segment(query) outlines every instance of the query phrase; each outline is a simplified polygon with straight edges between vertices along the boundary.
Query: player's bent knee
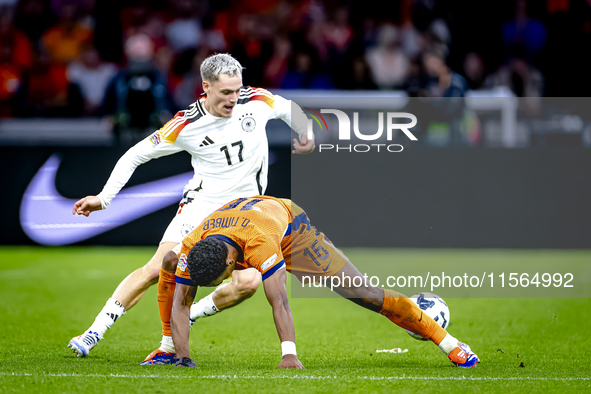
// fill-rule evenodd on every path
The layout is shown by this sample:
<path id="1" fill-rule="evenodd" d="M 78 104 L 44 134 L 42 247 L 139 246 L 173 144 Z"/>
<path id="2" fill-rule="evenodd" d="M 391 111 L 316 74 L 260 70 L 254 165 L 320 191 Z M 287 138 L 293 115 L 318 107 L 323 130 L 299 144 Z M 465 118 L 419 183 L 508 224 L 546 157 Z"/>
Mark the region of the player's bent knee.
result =
<path id="1" fill-rule="evenodd" d="M 149 263 L 144 266 L 138 269 L 134 272 L 136 279 L 140 281 L 143 284 L 150 286 L 158 282 L 160 268 Z"/>
<path id="2" fill-rule="evenodd" d="M 164 257 L 162 263 L 162 267 L 165 271 L 170 272 L 175 272 L 178 262 L 178 257 L 175 252 L 169 251 Z"/>
<path id="3" fill-rule="evenodd" d="M 383 298 L 362 298 L 363 303 L 372 310 L 375 309 L 379 310 L 381 308 L 384 301 Z"/>
<path id="4" fill-rule="evenodd" d="M 358 301 L 357 303 L 361 305 L 366 308 L 373 310 L 380 310 L 382 306 L 383 302 L 383 298 L 384 294 L 382 289 L 378 288 L 368 287 L 363 288 L 358 288 L 355 295 Z"/>
<path id="5" fill-rule="evenodd" d="M 157 283 L 159 278 L 160 269 L 156 267 L 152 266 L 145 266 L 143 269 L 142 275 L 144 279 L 145 283 L 151 286 Z"/>

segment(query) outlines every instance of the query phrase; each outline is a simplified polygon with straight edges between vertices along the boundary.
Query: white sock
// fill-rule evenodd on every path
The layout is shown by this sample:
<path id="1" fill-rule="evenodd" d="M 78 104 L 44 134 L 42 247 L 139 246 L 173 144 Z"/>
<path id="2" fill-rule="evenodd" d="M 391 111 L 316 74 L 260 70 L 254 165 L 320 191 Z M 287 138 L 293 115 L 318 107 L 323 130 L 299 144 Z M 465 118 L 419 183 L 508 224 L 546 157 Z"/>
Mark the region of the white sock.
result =
<path id="1" fill-rule="evenodd" d="M 442 340 L 440 344 L 438 345 L 441 350 L 447 355 L 455 348 L 458 346 L 458 340 L 452 336 L 448 333 L 447 333 L 446 337 Z"/>
<path id="2" fill-rule="evenodd" d="M 126 313 L 125 308 L 116 300 L 110 297 L 101 311 L 96 317 L 94 322 L 89 329 L 89 331 L 97 332 L 100 338 L 102 338 L 107 330 L 122 316 Z"/>
<path id="3" fill-rule="evenodd" d="M 193 304 L 190 309 L 190 318 L 194 320 L 198 318 L 208 317 L 220 312 L 218 308 L 214 305 L 213 298 L 214 291 L 206 297 Z"/>
<path id="4" fill-rule="evenodd" d="M 164 336 L 163 334 L 161 344 L 159 348 L 161 350 L 164 352 L 169 353 L 175 353 L 175 349 L 173 341 L 171 336 Z"/>

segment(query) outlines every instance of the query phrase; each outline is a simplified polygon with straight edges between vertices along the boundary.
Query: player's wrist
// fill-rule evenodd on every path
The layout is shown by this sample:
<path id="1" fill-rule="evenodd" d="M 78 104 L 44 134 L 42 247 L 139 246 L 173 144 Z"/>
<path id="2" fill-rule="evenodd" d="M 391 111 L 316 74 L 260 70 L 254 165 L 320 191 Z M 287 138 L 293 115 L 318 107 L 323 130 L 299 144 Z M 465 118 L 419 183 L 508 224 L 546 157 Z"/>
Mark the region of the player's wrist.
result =
<path id="1" fill-rule="evenodd" d="M 103 210 L 107 208 L 110 203 L 111 202 L 107 201 L 100 193 L 96 196 L 99 200 L 101 205 L 101 209 Z"/>
<path id="2" fill-rule="evenodd" d="M 282 353 L 282 357 L 284 357 L 287 355 L 292 355 L 297 357 L 296 346 L 295 342 L 289 341 L 283 341 L 281 344 Z"/>

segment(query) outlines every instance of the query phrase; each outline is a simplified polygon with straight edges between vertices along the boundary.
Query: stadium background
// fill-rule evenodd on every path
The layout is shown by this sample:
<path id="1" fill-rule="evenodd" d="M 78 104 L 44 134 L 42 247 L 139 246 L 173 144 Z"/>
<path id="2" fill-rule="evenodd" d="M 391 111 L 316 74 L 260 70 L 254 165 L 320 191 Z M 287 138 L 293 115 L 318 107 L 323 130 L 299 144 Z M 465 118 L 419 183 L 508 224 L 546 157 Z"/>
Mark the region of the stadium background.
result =
<path id="1" fill-rule="evenodd" d="M 589 47 L 591 36 L 590 5 L 584 0 L 507 1 L 489 2 L 435 0 L 355 1 L 168 1 L 0 0 L 0 242 L 0 375 L 4 392 L 153 392 L 198 390 L 202 392 L 471 392 L 589 392 L 590 300 L 578 297 L 589 289 L 589 147 L 591 143 L 587 98 L 591 82 Z M 371 263 L 371 273 L 382 265 L 387 276 L 402 272 L 398 268 L 436 271 L 449 269 L 530 272 L 551 266 L 547 272 L 573 272 L 581 293 L 563 289 L 565 298 L 548 298 L 548 288 L 539 287 L 538 298 L 512 297 L 501 288 L 491 299 L 476 292 L 446 299 L 451 309 L 453 335 L 469 343 L 483 361 L 476 369 L 453 368 L 436 347 L 413 339 L 386 320 L 341 299 L 289 298 L 297 331 L 298 354 L 307 370 L 275 370 L 279 357 L 276 331 L 265 294 L 260 289 L 247 305 L 199 322 L 192 332 L 191 349 L 200 369 L 146 368 L 137 365 L 161 339 L 154 285 L 86 359 L 76 359 L 65 346 L 69 338 L 82 332 L 123 277 L 149 259 L 176 206 L 172 206 L 70 247 L 37 246 L 21 229 L 19 211 L 24 192 L 39 169 L 55 153 L 62 159 L 55 181 L 58 193 L 72 199 L 99 192 L 120 154 L 200 94 L 199 61 L 212 52 L 229 51 L 245 65 L 244 84 L 267 87 L 288 97 L 348 96 L 354 98 L 458 97 L 480 125 L 458 143 L 453 129 L 441 124 L 421 130 L 419 141 L 394 156 L 366 156 L 367 164 L 376 167 L 371 175 L 358 169 L 346 153 L 301 157 L 290 154 L 289 135 L 280 121 L 268 124 L 271 154 L 268 194 L 296 197 L 315 223 L 355 262 Z M 137 185 L 191 170 L 187 154 L 181 153 L 140 166 L 129 183 Z M 339 195 L 357 201 L 375 191 L 382 201 L 390 201 L 389 215 L 368 209 L 373 204 L 343 207 Z M 336 210 L 358 226 L 352 231 L 332 219 Z M 376 349 L 398 348 L 409 349 L 406 354 L 376 353 Z M 382 233 L 367 231 L 377 222 L 389 230 Z M 316 188 L 298 189 L 307 182 L 313 176 Z M 321 176 L 333 177 L 330 190 L 322 182 Z M 330 143 L 331 136 L 317 133 L 318 140 Z"/>
<path id="2" fill-rule="evenodd" d="M 118 157 L 134 142 L 154 130 L 201 94 L 200 61 L 213 52 L 229 51 L 245 65 L 244 84 L 266 87 L 287 97 L 337 95 L 416 97 L 497 97 L 506 113 L 468 104 L 479 124 L 475 135 L 457 144 L 451 137 L 435 138 L 423 133 L 417 148 L 403 154 L 399 162 L 377 161 L 381 173 L 372 178 L 393 197 L 392 204 L 399 230 L 386 237 L 354 237 L 330 223 L 329 209 L 322 209 L 322 201 L 334 203 L 330 195 L 301 204 L 316 212 L 312 215 L 345 246 L 473 247 L 589 247 L 587 202 L 590 190 L 583 177 L 588 161 L 591 129 L 583 97 L 566 106 L 546 105 L 533 123 L 524 96 L 584 96 L 590 87 L 589 58 L 579 48 L 588 48 L 591 36 L 591 7 L 583 0 L 541 2 L 510 1 L 503 4 L 435 1 L 267 1 L 251 4 L 235 1 L 61 1 L 27 0 L 1 2 L 0 160 L 4 182 L 2 197 L 0 243 L 5 244 L 32 244 L 20 226 L 18 207 L 34 174 L 54 152 L 64 158 L 56 179 L 58 193 L 71 199 L 99 192 Z M 172 206 L 84 242 L 82 244 L 128 245 L 154 245 L 176 209 Z M 291 197 L 289 131 L 277 120 L 267 127 L 272 152 L 268 195 Z M 142 165 L 131 180 L 130 186 L 191 170 L 185 153 Z M 575 114 L 575 128 L 555 127 L 555 117 Z M 333 156 L 345 175 L 356 173 L 341 156 Z M 506 119 L 514 124 L 507 139 Z M 305 158 L 312 167 L 318 157 Z M 425 227 L 440 228 L 425 235 Z M 396 206 L 411 207 L 406 211 L 396 210 Z M 441 82 L 450 78 L 449 87 Z"/>

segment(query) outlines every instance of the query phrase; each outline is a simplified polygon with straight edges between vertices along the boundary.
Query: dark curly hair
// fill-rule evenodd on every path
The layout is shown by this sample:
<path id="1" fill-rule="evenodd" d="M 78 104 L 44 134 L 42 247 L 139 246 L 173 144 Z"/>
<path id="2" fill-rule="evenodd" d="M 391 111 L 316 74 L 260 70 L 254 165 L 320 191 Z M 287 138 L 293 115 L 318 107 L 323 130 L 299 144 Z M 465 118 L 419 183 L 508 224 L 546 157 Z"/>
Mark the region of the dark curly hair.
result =
<path id="1" fill-rule="evenodd" d="M 222 274 L 226 267 L 226 262 L 228 254 L 228 250 L 225 242 L 216 238 L 205 238 L 194 245 L 189 252 L 187 259 L 187 265 L 191 279 L 199 286 L 207 286 Z"/>

